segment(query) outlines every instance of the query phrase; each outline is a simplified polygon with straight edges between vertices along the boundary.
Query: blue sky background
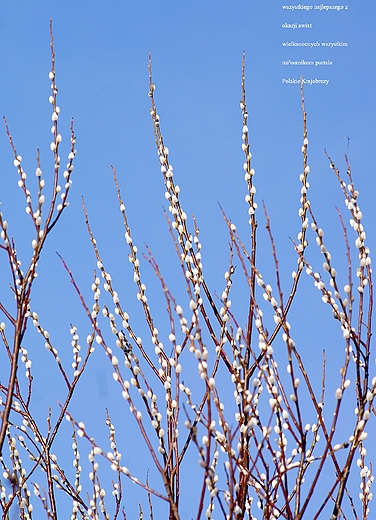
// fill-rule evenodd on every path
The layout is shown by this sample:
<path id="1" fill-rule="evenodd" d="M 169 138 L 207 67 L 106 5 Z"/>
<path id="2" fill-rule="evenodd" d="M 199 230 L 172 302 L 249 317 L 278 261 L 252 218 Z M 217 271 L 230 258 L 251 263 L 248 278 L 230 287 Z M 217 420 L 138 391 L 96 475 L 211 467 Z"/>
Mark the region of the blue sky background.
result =
<path id="1" fill-rule="evenodd" d="M 308 124 L 311 201 L 315 213 L 325 229 L 331 251 L 338 250 L 338 267 L 346 268 L 343 240 L 335 205 L 345 211 L 341 193 L 324 152 L 324 147 L 345 173 L 344 153 L 350 136 L 348 153 L 362 208 L 370 247 L 375 246 L 375 222 L 373 154 L 375 138 L 375 52 L 374 25 L 376 6 L 371 0 L 350 0 L 348 11 L 283 10 L 281 1 L 120 1 L 73 1 L 3 2 L 0 6 L 0 111 L 6 118 L 25 169 L 34 182 L 36 147 L 40 147 L 45 181 L 52 170 L 48 73 L 50 69 L 49 18 L 53 18 L 59 103 L 61 107 L 60 130 L 63 136 L 63 156 L 69 152 L 69 120 L 74 116 L 78 150 L 69 207 L 48 242 L 40 263 L 40 276 L 33 297 L 41 323 L 57 335 L 56 344 L 69 365 L 71 356 L 69 322 L 77 325 L 84 340 L 90 329 L 55 251 L 64 257 L 88 299 L 95 263 L 81 209 L 81 199 L 84 195 L 92 226 L 108 270 L 116 282 L 117 291 L 130 297 L 129 309 L 137 303 L 110 166 L 116 167 L 134 239 L 142 252 L 146 242 L 164 268 L 169 288 L 178 290 L 173 271 L 176 261 L 162 209 L 166 203 L 149 113 L 147 54 L 152 53 L 156 99 L 164 138 L 170 152 L 185 212 L 196 215 L 203 245 L 204 272 L 210 287 L 221 295 L 228 258 L 228 234 L 217 202 L 237 225 L 245 242 L 249 236 L 241 144 L 241 56 L 246 51 L 246 81 L 250 135 L 258 205 L 264 200 L 270 216 L 284 278 L 284 289 L 287 293 L 296 259 L 289 237 L 295 238 L 299 227 L 298 209 L 300 193 L 302 121 L 299 85 L 282 85 L 282 78 L 329 79 L 329 85 L 305 85 Z M 4 131 L 0 141 L 0 196 L 3 211 L 24 261 L 30 257 L 32 236 L 13 164 L 13 156 Z M 312 281 L 305 281 L 292 322 L 308 343 L 305 352 L 307 362 L 320 358 L 322 348 L 330 349 L 337 327 L 330 322 L 321 330 L 316 326 L 330 314 L 312 288 Z M 80 388 L 72 410 L 93 428 L 103 419 L 108 400 L 117 400 L 110 370 L 98 349 L 89 375 Z M 53 366 L 47 369 L 44 350 L 38 363 L 37 336 L 30 331 L 30 351 L 35 367 L 35 380 L 40 372 L 56 394 L 35 386 L 35 405 L 43 418 L 60 397 Z M 272 273 L 269 242 L 263 230 L 264 218 L 260 211 L 260 259 L 267 272 Z M 282 41 L 348 42 L 348 47 L 313 48 L 282 47 Z M 282 66 L 282 60 L 332 60 L 332 66 Z M 312 29 L 282 29 L 282 23 L 313 23 Z M 8 279 L 0 278 L 1 301 L 11 301 L 7 289 Z M 147 265 L 142 266 L 148 286 L 152 290 L 157 286 Z M 312 308 L 315 320 L 304 314 L 312 293 L 317 299 Z M 312 250 L 308 257 L 322 265 L 311 235 Z M 130 519 L 137 509 L 137 501 L 129 506 Z M 127 463 L 131 467 L 135 452 L 132 448 Z M 240 298 L 234 309 L 244 313 Z M 5 369 L 0 369 L 2 383 L 8 376 Z M 89 395 L 84 408 L 79 402 Z"/>

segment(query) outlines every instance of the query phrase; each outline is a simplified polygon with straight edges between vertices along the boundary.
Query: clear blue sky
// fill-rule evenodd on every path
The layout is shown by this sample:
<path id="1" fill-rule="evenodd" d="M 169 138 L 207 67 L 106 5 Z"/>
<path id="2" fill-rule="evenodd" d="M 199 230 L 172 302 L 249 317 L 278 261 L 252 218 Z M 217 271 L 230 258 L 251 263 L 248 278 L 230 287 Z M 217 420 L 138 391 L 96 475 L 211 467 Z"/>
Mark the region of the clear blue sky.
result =
<path id="1" fill-rule="evenodd" d="M 299 225 L 298 210 L 300 185 L 302 126 L 299 85 L 283 83 L 283 79 L 323 80 L 329 84 L 305 84 L 308 121 L 311 200 L 318 218 L 324 223 L 333 248 L 344 254 L 342 235 L 334 205 L 344 208 L 341 194 L 324 153 L 324 147 L 344 172 L 344 152 L 350 137 L 348 153 L 360 199 L 371 249 L 375 244 L 375 176 L 373 168 L 376 110 L 374 98 L 376 80 L 374 22 L 376 18 L 376 4 L 370 0 L 350 0 L 348 10 L 284 10 L 281 5 L 296 6 L 298 1 L 150 1 L 13 1 L 0 4 L 0 113 L 6 116 L 18 151 L 24 158 L 25 171 L 34 171 L 37 146 L 41 149 L 42 167 L 47 179 L 52 160 L 50 149 L 49 18 L 53 18 L 59 103 L 61 107 L 60 129 L 67 154 L 70 118 L 74 116 L 78 150 L 69 207 L 49 241 L 40 264 L 40 285 L 35 287 L 35 305 L 40 316 L 56 334 L 61 329 L 61 348 L 70 364 L 69 323 L 80 325 L 83 339 L 90 329 L 55 252 L 63 255 L 83 291 L 88 297 L 95 263 L 81 211 L 81 196 L 85 197 L 91 223 L 111 275 L 135 305 L 135 291 L 122 238 L 122 226 L 110 167 L 112 163 L 117 169 L 133 235 L 141 251 L 147 243 L 168 272 L 174 263 L 172 246 L 166 228 L 162 208 L 166 203 L 149 113 L 147 54 L 152 53 L 156 99 L 163 133 L 182 193 L 181 200 L 186 213 L 197 217 L 204 251 L 204 269 L 211 288 L 221 294 L 228 257 L 228 236 L 217 202 L 235 223 L 246 242 L 248 235 L 241 143 L 241 57 L 246 51 L 246 81 L 250 135 L 258 205 L 266 201 L 288 289 L 290 271 L 295 268 L 295 256 L 289 237 L 295 238 Z M 0 138 L 0 196 L 3 211 L 16 238 L 17 249 L 29 258 L 31 237 L 5 130 Z M 110 369 L 99 356 L 93 361 L 92 376 L 77 393 L 83 398 L 90 392 L 93 401 L 83 410 L 76 401 L 74 411 L 95 428 L 91 415 L 101 421 L 108 398 L 115 395 Z M 43 418 L 60 397 L 35 391 Z M 272 268 L 267 238 L 261 233 L 260 244 L 266 247 L 265 269 Z M 285 61 L 332 62 L 326 65 L 281 65 Z M 302 325 L 297 314 L 295 323 L 310 333 L 317 329 L 314 321 Z M 328 348 L 326 334 L 318 332 L 317 349 Z M 319 47 L 287 45 L 282 42 L 317 42 Z M 283 24 L 312 24 L 312 28 L 282 28 Z M 56 376 L 48 371 L 45 376 L 52 386 Z M 5 294 L 8 281 L 1 279 L 0 290 Z M 130 519 L 137 509 L 137 501 L 129 508 Z M 34 352 L 35 371 L 41 370 Z M 321 42 L 342 44 L 322 47 Z M 1 382 L 8 378 L 0 368 Z M 265 223 L 260 212 L 260 229 Z"/>

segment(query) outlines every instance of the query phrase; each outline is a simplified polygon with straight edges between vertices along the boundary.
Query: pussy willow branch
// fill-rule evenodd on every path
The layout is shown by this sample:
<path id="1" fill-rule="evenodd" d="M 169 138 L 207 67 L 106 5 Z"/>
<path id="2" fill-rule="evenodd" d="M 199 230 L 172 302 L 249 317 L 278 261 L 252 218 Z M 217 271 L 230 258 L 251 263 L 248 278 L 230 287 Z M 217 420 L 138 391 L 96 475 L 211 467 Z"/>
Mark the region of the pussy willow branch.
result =
<path id="1" fill-rule="evenodd" d="M 17 378 L 18 360 L 20 347 L 23 337 L 22 327 L 24 323 L 26 311 L 21 302 L 17 302 L 17 315 L 15 329 L 12 358 L 11 365 L 6 402 L 2 416 L 2 423 L 0 433 L 0 456 L 2 456 L 2 452 L 8 426 L 10 413 L 12 405 L 14 390 Z"/>
<path id="2" fill-rule="evenodd" d="M 248 371 L 250 360 L 250 356 L 252 332 L 254 312 L 255 286 L 256 272 L 255 273 L 256 257 L 256 233 L 258 224 L 256 220 L 255 211 L 253 211 L 250 218 L 251 234 L 251 273 L 249 277 L 250 291 L 247 329 L 246 342 L 247 351 L 246 352 L 245 363 Z M 249 152 L 248 129 L 245 133 L 243 131 L 245 148 L 244 149 L 246 160 L 246 171 L 249 175 L 248 184 L 250 199 L 250 206 L 253 210 L 253 200 L 251 168 L 251 155 Z M 242 80 L 241 84 L 242 92 L 241 107 L 243 118 L 243 129 L 247 128 L 248 116 L 246 105 L 245 72 L 245 53 L 243 53 L 242 60 Z"/>
<path id="3" fill-rule="evenodd" d="M 56 202 L 58 177 L 59 171 L 60 161 L 58 153 L 59 145 L 57 138 L 57 118 L 54 122 L 54 152 L 55 166 L 53 186 L 53 193 L 50 205 L 50 210 L 45 222 L 44 233 L 37 233 L 37 245 L 32 259 L 25 275 L 22 275 L 16 255 L 15 248 L 8 243 L 7 249 L 13 281 L 13 289 L 16 295 L 17 307 L 16 319 L 10 319 L 14 326 L 14 337 L 12 357 L 7 396 L 3 414 L 0 435 L 0 456 L 2 452 L 9 420 L 15 385 L 17 380 L 17 375 L 19 355 L 21 344 L 26 330 L 28 319 L 28 310 L 31 290 L 36 274 L 36 267 L 44 244 L 48 234 L 59 219 L 66 205 L 66 196 L 62 207 L 58 212 L 53 222 L 51 223 Z M 54 111 L 57 111 L 56 100 L 57 90 L 55 87 L 55 58 L 53 42 L 52 21 L 50 22 L 51 74 L 53 78 L 53 103 Z M 15 159 L 20 175 L 22 171 L 20 163 L 6 120 L 5 121 L 6 131 Z M 73 160 L 75 141 L 73 125 L 71 125 L 72 154 L 70 159 L 68 181 L 70 174 Z M 16 270 L 21 284 L 18 285 L 15 275 Z M 31 217 L 36 223 L 32 210 L 31 212 Z M 42 202 L 38 202 L 39 210 Z M 6 316 L 10 316 L 9 312 L 5 312 Z M 67 195 L 69 186 L 64 194 Z"/>

